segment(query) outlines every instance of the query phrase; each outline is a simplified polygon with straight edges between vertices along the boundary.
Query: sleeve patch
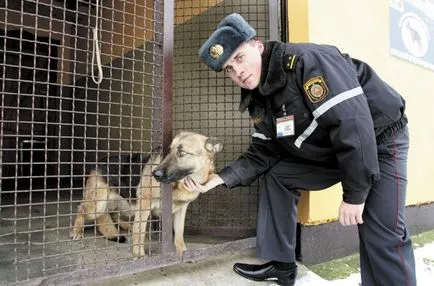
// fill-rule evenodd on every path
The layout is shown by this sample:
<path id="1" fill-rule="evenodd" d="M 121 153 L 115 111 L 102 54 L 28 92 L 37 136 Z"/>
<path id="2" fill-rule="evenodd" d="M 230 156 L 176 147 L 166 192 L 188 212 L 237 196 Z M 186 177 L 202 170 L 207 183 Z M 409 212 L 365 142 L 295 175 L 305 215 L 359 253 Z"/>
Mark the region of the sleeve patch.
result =
<path id="1" fill-rule="evenodd" d="M 327 86 L 325 81 L 322 76 L 318 76 L 308 80 L 304 85 L 304 89 L 307 95 L 307 96 L 312 103 L 317 103 L 323 100 L 328 96 L 329 90 Z"/>

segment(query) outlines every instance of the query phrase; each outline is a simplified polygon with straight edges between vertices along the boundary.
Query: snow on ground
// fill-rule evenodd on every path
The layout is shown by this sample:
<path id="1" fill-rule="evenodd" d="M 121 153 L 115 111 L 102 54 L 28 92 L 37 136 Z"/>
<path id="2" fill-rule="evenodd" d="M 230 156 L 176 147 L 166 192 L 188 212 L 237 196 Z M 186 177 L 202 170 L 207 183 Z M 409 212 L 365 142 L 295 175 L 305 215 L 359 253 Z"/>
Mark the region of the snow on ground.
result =
<path id="1" fill-rule="evenodd" d="M 418 286 L 426 286 L 433 285 L 434 277 L 434 243 L 429 243 L 422 247 L 415 249 L 416 273 Z M 310 286 L 314 285 L 317 286 L 359 286 L 360 280 L 360 273 L 355 273 L 344 279 L 328 281 L 320 277 L 314 273 L 310 271 L 306 275 L 300 278 L 297 282 L 296 286 Z"/>

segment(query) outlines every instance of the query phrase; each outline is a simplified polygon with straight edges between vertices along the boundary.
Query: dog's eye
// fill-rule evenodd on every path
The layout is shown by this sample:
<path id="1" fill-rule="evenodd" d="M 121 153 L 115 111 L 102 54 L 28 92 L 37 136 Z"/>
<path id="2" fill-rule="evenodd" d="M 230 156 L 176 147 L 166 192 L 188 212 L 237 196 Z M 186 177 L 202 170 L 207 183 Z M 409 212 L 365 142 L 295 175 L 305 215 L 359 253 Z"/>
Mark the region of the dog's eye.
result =
<path id="1" fill-rule="evenodd" d="M 187 153 L 186 152 L 182 150 L 178 150 L 178 156 L 181 157 L 185 156 Z"/>

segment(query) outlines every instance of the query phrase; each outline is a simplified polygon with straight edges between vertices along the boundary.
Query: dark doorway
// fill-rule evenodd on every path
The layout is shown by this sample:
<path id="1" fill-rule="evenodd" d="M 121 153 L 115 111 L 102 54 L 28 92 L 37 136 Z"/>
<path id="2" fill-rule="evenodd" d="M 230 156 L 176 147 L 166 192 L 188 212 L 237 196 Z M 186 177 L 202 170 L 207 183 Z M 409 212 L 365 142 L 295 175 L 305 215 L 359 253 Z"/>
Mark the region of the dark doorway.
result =
<path id="1" fill-rule="evenodd" d="M 16 190 L 41 190 L 49 187 L 51 183 L 47 178 L 56 173 L 55 163 L 57 159 L 52 157 L 50 151 L 57 143 L 58 113 L 57 78 L 57 57 L 59 42 L 48 37 L 37 37 L 31 33 L 23 30 L 0 30 L 0 72 L 2 76 L 0 80 L 1 108 L 0 116 L 1 134 L 1 177 L 2 197 L 9 196 Z"/>

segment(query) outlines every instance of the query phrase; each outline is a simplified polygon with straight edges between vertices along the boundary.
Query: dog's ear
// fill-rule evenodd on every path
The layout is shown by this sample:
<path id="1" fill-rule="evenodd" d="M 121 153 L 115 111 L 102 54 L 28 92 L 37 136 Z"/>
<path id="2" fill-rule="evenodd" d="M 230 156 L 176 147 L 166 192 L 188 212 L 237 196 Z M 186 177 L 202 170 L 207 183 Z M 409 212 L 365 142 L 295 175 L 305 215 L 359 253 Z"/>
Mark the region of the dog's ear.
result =
<path id="1" fill-rule="evenodd" d="M 205 143 L 205 147 L 207 151 L 214 153 L 220 152 L 223 149 L 223 145 L 220 140 L 215 137 L 208 137 Z"/>

